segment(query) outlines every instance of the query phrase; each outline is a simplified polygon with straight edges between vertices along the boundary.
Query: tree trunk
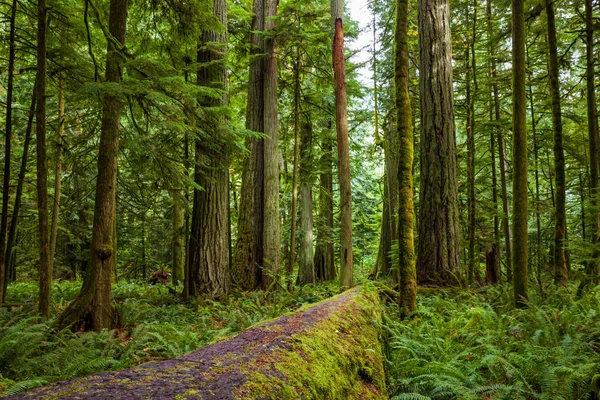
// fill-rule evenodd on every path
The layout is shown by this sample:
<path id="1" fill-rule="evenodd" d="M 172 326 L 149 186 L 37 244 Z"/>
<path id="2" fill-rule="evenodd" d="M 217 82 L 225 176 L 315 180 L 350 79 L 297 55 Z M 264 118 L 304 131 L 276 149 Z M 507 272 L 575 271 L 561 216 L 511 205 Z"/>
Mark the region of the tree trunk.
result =
<path id="1" fill-rule="evenodd" d="M 113 327 L 117 324 L 116 312 L 112 306 L 110 297 L 112 268 L 111 258 L 115 258 L 114 234 L 115 197 L 120 124 L 123 103 L 118 95 L 108 92 L 102 98 L 103 104 L 100 143 L 98 158 L 98 172 L 90 260 L 80 294 L 59 317 L 57 324 L 59 328 L 71 327 L 83 320 L 85 329 L 99 330 Z M 108 42 L 106 65 L 106 81 L 119 84 L 121 80 L 120 74 L 123 60 L 122 47 L 125 43 L 128 0 L 110 0 L 109 32 L 117 40 Z"/>
<path id="2" fill-rule="evenodd" d="M 248 155 L 244 160 L 243 164 L 239 211 L 237 240 L 233 255 L 231 276 L 233 284 L 242 290 L 253 290 L 260 286 L 262 277 L 260 268 L 263 263 L 263 232 L 264 210 L 264 139 L 249 139 L 246 145 L 249 151 Z M 253 5 L 252 35 L 251 39 L 252 45 L 249 72 L 248 99 L 247 104 L 246 128 L 256 132 L 264 132 L 264 77 L 265 59 L 262 55 L 266 52 L 263 34 L 258 33 L 264 30 L 264 0 L 254 0 Z"/>
<path id="3" fill-rule="evenodd" d="M 594 37 L 593 4 L 592 0 L 585 0 L 586 29 L 586 61 L 587 112 L 590 162 L 590 199 L 592 218 L 591 230 L 592 232 L 592 243 L 597 244 L 600 240 L 600 210 L 598 206 L 599 183 L 598 162 L 599 141 L 598 132 L 598 119 L 595 86 L 595 73 L 594 64 L 595 60 L 594 51 Z M 593 260 L 587 264 L 586 273 L 591 281 L 597 283 L 600 278 L 600 263 L 598 259 L 598 250 L 593 253 Z"/>
<path id="4" fill-rule="evenodd" d="M 344 6 L 344 0 L 331 0 L 331 10 L 333 26 L 333 60 L 335 95 L 337 142 L 338 152 L 338 169 L 340 189 L 340 284 L 343 288 L 352 286 L 353 278 L 352 233 L 351 175 L 350 170 L 347 107 L 345 72 L 344 43 L 343 18 Z"/>
<path id="5" fill-rule="evenodd" d="M 264 289 L 279 286 L 280 270 L 279 272 L 281 243 L 279 208 L 279 191 L 280 187 L 279 180 L 278 124 L 277 83 L 277 61 L 275 39 L 269 35 L 265 41 L 265 51 L 266 55 L 264 77 L 264 132 L 266 136 L 264 143 L 264 253 L 262 283 Z M 265 0 L 265 32 L 272 33 L 275 27 L 273 20 L 277 13 L 277 0 Z"/>
<path id="6" fill-rule="evenodd" d="M 451 285 L 456 283 L 456 277 L 460 272 L 460 237 L 458 199 L 457 163 L 453 97 L 449 2 L 445 0 L 419 0 L 420 84 L 421 118 L 421 154 L 420 215 L 418 227 L 417 276 L 419 284 Z"/>
<path id="7" fill-rule="evenodd" d="M 37 61 L 36 96 L 37 105 L 36 110 L 36 140 L 37 162 L 36 168 L 37 176 L 37 196 L 40 256 L 39 265 L 39 293 L 40 297 L 39 304 L 39 312 L 46 320 L 49 316 L 49 306 L 52 277 L 52 272 L 49 260 L 48 225 L 47 169 L 46 148 L 46 124 L 45 120 L 46 110 L 46 0 L 38 0 Z"/>
<path id="8" fill-rule="evenodd" d="M 317 281 L 331 281 L 337 278 L 337 271 L 334 261 L 333 231 L 334 227 L 333 200 L 333 174 L 332 170 L 333 164 L 332 154 L 333 150 L 333 145 L 332 140 L 326 139 L 323 145 L 324 152 L 321 158 L 319 197 L 319 218 L 322 223 L 318 225 L 317 236 L 317 245 L 314 260 L 315 273 Z"/>
<path id="9" fill-rule="evenodd" d="M 398 0 L 396 4 L 396 23 L 395 40 L 396 44 L 395 59 L 396 115 L 396 135 L 399 153 L 397 173 L 398 189 L 397 203 L 398 207 L 398 226 L 397 230 L 398 244 L 398 278 L 400 290 L 399 307 L 400 313 L 403 317 L 416 309 L 416 295 L 417 289 L 414 238 L 413 165 L 414 153 L 414 136 L 412 122 L 412 112 L 409 94 L 408 22 L 409 8 L 408 0 Z"/>
<path id="10" fill-rule="evenodd" d="M 553 260 L 555 282 L 565 285 L 568 279 L 568 272 L 565 258 L 566 210 L 565 167 L 565 163 L 563 145 L 563 134 L 561 112 L 559 74 L 556 32 L 554 8 L 552 0 L 546 0 L 546 6 L 548 37 L 549 67 L 550 85 L 552 108 L 552 122 L 554 137 L 554 165 L 556 184 L 556 198 L 554 248 L 555 248 Z"/>
<path id="11" fill-rule="evenodd" d="M 194 180 L 202 189 L 195 189 L 188 259 L 189 278 L 186 283 L 188 295 L 215 298 L 228 294 L 229 289 L 229 267 L 230 262 L 228 217 L 229 213 L 229 184 L 227 147 L 224 142 L 224 121 L 222 116 L 210 111 L 211 125 L 215 127 L 212 136 L 216 143 L 209 147 L 197 139 L 195 148 L 196 158 Z M 226 31 L 206 30 L 203 34 L 197 57 L 199 67 L 197 73 L 197 84 L 201 86 L 212 87 L 223 91 L 220 99 L 209 98 L 201 99 L 200 104 L 205 107 L 215 107 L 225 105 L 227 101 L 227 76 L 225 62 L 227 36 Z M 224 0 L 215 0 L 213 4 L 213 14 L 225 27 L 227 22 L 227 8 Z"/>
<path id="12" fill-rule="evenodd" d="M 12 107 L 14 83 L 15 45 L 16 18 L 17 0 L 13 0 L 11 9 L 10 22 L 9 45 L 8 76 L 6 99 L 5 143 L 5 152 L 2 200 L 2 207 L 0 227 L 0 307 L 2 307 L 5 293 L 3 288 L 7 277 L 6 246 L 5 248 L 7 230 L 8 214 L 8 207 L 10 188 L 11 145 L 12 141 Z"/>
<path id="13" fill-rule="evenodd" d="M 300 219 L 300 227 L 301 237 L 299 249 L 299 258 L 298 262 L 299 266 L 298 279 L 297 281 L 298 285 L 303 285 L 316 282 L 314 263 L 313 240 L 313 224 L 312 205 L 313 201 L 312 196 L 312 174 L 311 170 L 313 166 L 311 155 L 312 151 L 312 125 L 307 115 L 302 128 L 300 163 L 300 208 L 301 212 Z"/>
<path id="14" fill-rule="evenodd" d="M 178 189 L 173 189 L 173 242 L 172 265 L 172 282 L 174 286 L 178 286 L 178 282 L 185 283 L 185 223 L 183 205 L 185 200 L 182 191 Z"/>
<path id="15" fill-rule="evenodd" d="M 62 168 L 63 148 L 63 137 L 65 117 L 64 118 L 65 104 L 64 96 L 65 88 L 65 81 L 64 72 L 59 72 L 58 91 L 58 116 L 57 135 L 55 169 L 54 196 L 52 218 L 50 237 L 50 267 L 52 271 L 54 267 L 58 227 L 58 219 L 60 207 L 61 183 Z"/>
<path id="16" fill-rule="evenodd" d="M 27 167 L 28 157 L 34 118 L 36 103 L 36 91 L 34 88 L 29 110 L 22 155 L 13 210 L 6 248 L 5 263 L 5 267 L 9 271 L 16 271 L 16 267 L 14 264 L 13 251 L 16 240 L 23 189 Z M 3 293 L 5 299 L 8 282 L 9 284 L 8 274 L 4 276 Z M 11 275 L 15 277 L 16 273 Z"/>
<path id="17" fill-rule="evenodd" d="M 492 198 L 494 213 L 493 221 L 494 223 L 494 243 L 491 250 L 495 253 L 493 258 L 496 262 L 493 273 L 488 273 L 488 264 L 486 255 L 486 277 L 488 277 L 488 283 L 495 284 L 501 282 L 501 276 L 499 268 L 500 264 L 500 223 L 498 213 L 498 187 L 496 155 L 496 135 L 499 135 L 499 128 L 494 124 L 490 134 L 490 151 L 492 167 Z M 490 122 L 494 121 L 499 122 L 499 105 L 497 101 L 498 91 L 496 80 L 496 70 L 494 54 L 494 47 L 491 39 L 490 42 L 489 51 L 490 67 L 490 76 L 492 80 L 492 90 L 490 102 Z M 491 0 L 486 0 L 486 10 L 488 22 L 488 37 L 491 38 L 493 34 Z M 496 119 L 494 116 L 494 110 L 496 110 Z"/>
<path id="18" fill-rule="evenodd" d="M 476 261 L 475 248 L 475 231 L 476 227 L 475 222 L 475 161 L 474 122 L 474 102 L 471 93 L 471 66 L 470 57 L 471 43 L 467 36 L 467 45 L 465 47 L 466 79 L 466 122 L 467 144 L 468 206 L 468 236 L 469 256 L 468 261 L 467 280 L 468 286 L 473 284 Z M 466 30 L 468 36 L 469 33 L 469 6 L 467 2 L 466 9 Z M 475 25 L 472 32 L 475 34 Z"/>
<path id="19" fill-rule="evenodd" d="M 526 97 L 526 87 L 525 83 L 526 77 L 524 5 L 523 0 L 512 0 L 512 59 L 513 117 L 513 229 L 514 235 L 513 272 L 514 295 L 516 307 L 526 307 L 528 295 L 528 239 L 527 232 L 528 210 L 527 144 Z"/>
<path id="20" fill-rule="evenodd" d="M 528 78 L 529 82 L 527 86 L 529 94 L 530 108 L 530 112 L 532 123 L 532 134 L 534 150 L 535 176 L 535 202 L 537 254 L 536 277 L 539 285 L 541 285 L 541 273 L 543 262 L 543 257 L 541 229 L 540 197 L 539 168 L 539 151 L 537 129 L 537 122 L 535 116 L 535 111 L 532 84 L 531 85 L 532 79 L 531 72 L 528 72 Z M 527 64 L 529 65 L 529 48 L 526 47 Z"/>
<path id="21" fill-rule="evenodd" d="M 297 210 L 298 190 L 299 155 L 300 117 L 300 49 L 298 45 L 296 52 L 296 62 L 294 68 L 294 143 L 292 188 L 291 221 L 290 239 L 289 260 L 287 271 L 288 279 L 288 291 L 292 291 L 293 284 L 292 277 L 294 271 L 296 255 Z"/>

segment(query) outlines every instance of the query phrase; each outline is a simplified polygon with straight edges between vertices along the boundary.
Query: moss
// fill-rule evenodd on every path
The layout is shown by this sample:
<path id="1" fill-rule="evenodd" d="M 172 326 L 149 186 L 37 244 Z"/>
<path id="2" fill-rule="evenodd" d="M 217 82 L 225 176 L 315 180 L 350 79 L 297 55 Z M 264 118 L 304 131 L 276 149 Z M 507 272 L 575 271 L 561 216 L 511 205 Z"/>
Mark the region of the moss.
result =
<path id="1" fill-rule="evenodd" d="M 337 310 L 325 318 L 318 320 L 313 327 L 302 333 L 294 335 L 288 340 L 291 348 L 277 348 L 271 356 L 276 360 L 273 364 L 278 374 L 274 374 L 268 370 L 256 371 L 247 377 L 247 381 L 236 393 L 236 397 L 240 399 L 252 398 L 305 399 L 380 399 L 385 397 L 385 380 L 383 366 L 383 360 L 378 329 L 381 324 L 377 292 L 371 287 L 362 288 L 355 301 L 349 300 L 339 305 Z"/>

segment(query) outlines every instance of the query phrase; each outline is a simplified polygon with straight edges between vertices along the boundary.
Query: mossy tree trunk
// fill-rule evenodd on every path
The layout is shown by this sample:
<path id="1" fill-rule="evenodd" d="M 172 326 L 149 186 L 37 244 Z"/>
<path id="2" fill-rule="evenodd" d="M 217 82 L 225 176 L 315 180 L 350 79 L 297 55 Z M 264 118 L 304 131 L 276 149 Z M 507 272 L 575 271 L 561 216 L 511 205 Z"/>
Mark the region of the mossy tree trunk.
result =
<path id="1" fill-rule="evenodd" d="M 493 125 L 490 135 L 490 149 L 492 181 L 492 200 L 494 212 L 493 218 L 494 226 L 494 242 L 491 247 L 491 249 L 486 256 L 486 276 L 488 283 L 496 284 L 500 282 L 501 276 L 499 268 L 500 266 L 500 223 L 498 205 L 498 186 L 496 152 L 496 138 L 498 127 Z M 499 117 L 499 108 L 498 106 L 496 118 L 495 119 L 496 102 L 495 102 L 498 90 L 494 77 L 496 75 L 494 53 L 494 42 L 490 40 L 489 50 L 490 68 L 488 77 L 492 80 L 492 91 L 490 101 L 489 114 L 490 122 L 498 121 Z M 486 15 L 488 23 L 488 34 L 491 39 L 493 35 L 491 0 L 486 0 Z"/>
<path id="2" fill-rule="evenodd" d="M 108 92 L 102 98 L 102 115 L 95 204 L 90 259 L 80 294 L 65 310 L 60 316 L 57 323 L 59 329 L 72 326 L 80 321 L 84 322 L 85 329 L 99 330 L 114 327 L 117 321 L 115 311 L 111 304 L 110 293 L 111 295 L 112 260 L 115 256 L 114 230 L 115 210 L 115 199 L 120 123 L 123 104 L 122 99 L 114 93 Z M 109 32 L 116 40 L 108 42 L 106 65 L 106 81 L 120 83 L 123 58 L 122 48 L 125 44 L 128 4 L 128 0 L 110 0 L 109 25 Z"/>
<path id="3" fill-rule="evenodd" d="M 566 284 L 568 277 L 568 272 L 565 255 L 566 217 L 565 161 L 563 145 L 563 132 L 561 110 L 558 58 L 557 49 L 556 26 L 555 20 L 554 5 L 552 0 L 546 0 L 547 27 L 548 35 L 549 68 L 550 86 L 552 110 L 552 121 L 554 141 L 553 149 L 554 155 L 554 167 L 556 183 L 554 248 L 553 261 L 555 283 Z"/>
<path id="4" fill-rule="evenodd" d="M 595 72 L 594 37 L 593 4 L 592 0 L 585 0 L 586 40 L 586 71 L 587 105 L 588 130 L 590 161 L 590 199 L 592 218 L 591 231 L 592 229 L 592 243 L 597 244 L 600 240 L 600 210 L 598 206 L 599 183 L 598 160 L 599 142 L 597 106 L 595 88 Z M 600 264 L 598 250 L 593 253 L 593 260 L 587 264 L 586 273 L 591 281 L 596 282 L 600 281 Z"/>
<path id="5" fill-rule="evenodd" d="M 340 286 L 349 288 L 353 282 L 352 230 L 351 182 L 347 108 L 347 102 L 345 74 L 344 39 L 343 23 L 344 11 L 344 0 L 331 0 L 331 11 L 333 27 L 333 60 L 336 116 L 336 124 L 338 155 L 338 169 L 340 189 Z"/>
<path id="6" fill-rule="evenodd" d="M 326 137 L 323 147 L 324 152 L 320 161 L 321 165 L 320 170 L 322 171 L 319 178 L 319 218 L 320 222 L 317 226 L 317 242 L 314 263 L 316 278 L 319 281 L 330 281 L 337 278 L 337 270 L 334 261 L 334 250 L 332 237 L 334 226 L 333 201 L 333 140 Z"/>
<path id="7" fill-rule="evenodd" d="M 56 245 L 58 232 L 58 220 L 60 209 L 61 183 L 63 151 L 63 138 L 65 119 L 65 79 L 64 72 L 60 71 L 58 79 L 58 114 L 55 165 L 54 197 L 50 235 L 50 251 L 49 253 L 50 261 L 49 261 L 51 270 L 53 270 L 55 262 Z"/>
<path id="8" fill-rule="evenodd" d="M 312 211 L 313 200 L 312 197 L 312 171 L 313 166 L 311 154 L 312 152 L 312 138 L 313 134 L 312 125 L 308 115 L 305 115 L 301 132 L 300 157 L 300 231 L 301 235 L 298 260 L 299 268 L 297 284 L 302 285 L 316 282 L 314 263 L 313 238 L 314 238 L 313 231 L 314 225 Z"/>
<path id="9" fill-rule="evenodd" d="M 182 191 L 178 189 L 173 189 L 173 208 L 172 227 L 173 233 L 172 268 L 172 283 L 176 286 L 178 282 L 185 283 L 185 222 L 183 206 L 185 199 Z"/>
<path id="10" fill-rule="evenodd" d="M 419 0 L 420 90 L 421 114 L 421 155 L 420 216 L 418 225 L 417 268 L 417 275 L 419 284 L 453 285 L 457 283 L 455 278 L 460 272 L 460 239 L 458 197 L 457 163 L 452 80 L 452 53 L 450 31 L 450 19 L 449 0 Z"/>
<path id="11" fill-rule="evenodd" d="M 26 171 L 33 127 L 33 122 L 36 104 L 36 91 L 33 89 L 32 97 L 29 109 L 27 125 L 25 131 L 25 136 L 23 146 L 23 150 L 18 178 L 14 204 L 10 227 L 8 234 L 8 239 L 6 244 L 5 263 L 5 269 L 7 272 L 4 277 L 3 288 L 3 299 L 6 295 L 7 286 L 11 278 L 16 278 L 16 267 L 14 261 L 14 248 L 16 241 L 20 210 Z"/>
<path id="12" fill-rule="evenodd" d="M 297 212 L 298 192 L 299 157 L 300 149 L 299 145 L 300 127 L 300 48 L 298 45 L 296 51 L 296 61 L 294 67 L 294 136 L 293 159 L 292 197 L 291 212 L 290 246 L 287 272 L 288 278 L 288 290 L 291 291 L 293 283 L 292 278 L 295 265 L 296 255 Z"/>
<path id="13" fill-rule="evenodd" d="M 526 84 L 525 30 L 524 17 L 524 0 L 512 0 L 512 49 L 513 129 L 513 229 L 514 237 L 513 260 L 513 279 L 515 304 L 519 307 L 526 307 L 528 294 L 528 237 L 527 231 L 528 213 L 528 172 L 526 104 Z"/>
<path id="14" fill-rule="evenodd" d="M 400 284 L 400 291 L 399 306 L 401 315 L 406 315 L 416 309 L 416 296 L 417 288 L 414 240 L 413 162 L 414 156 L 414 138 L 412 122 L 412 114 L 409 93 L 408 25 L 409 5 L 408 0 L 397 0 L 396 7 L 396 25 L 395 38 L 396 42 L 395 57 L 396 116 L 396 136 L 399 144 L 398 148 L 399 152 L 397 173 L 398 187 L 398 266 L 398 280 Z"/>
<path id="15" fill-rule="evenodd" d="M 46 134 L 46 20 L 46 0 L 38 0 L 37 55 L 36 100 L 36 143 L 37 161 L 36 165 L 37 179 L 37 196 L 39 249 L 40 253 L 39 268 L 39 312 L 45 318 L 49 318 L 49 306 L 52 277 L 52 271 L 49 256 L 48 229 L 48 204 L 47 181 Z"/>
<path id="16" fill-rule="evenodd" d="M 11 8 L 9 27 L 9 40 L 8 77 L 6 96 L 5 144 L 4 153 L 4 169 L 2 199 L 2 210 L 0 218 L 0 308 L 2 307 L 4 296 L 4 282 L 7 281 L 7 267 L 6 247 L 5 245 L 7 232 L 8 214 L 8 208 L 10 189 L 11 152 L 12 136 L 12 118 L 14 81 L 15 47 L 16 18 L 17 0 L 13 0 Z"/>

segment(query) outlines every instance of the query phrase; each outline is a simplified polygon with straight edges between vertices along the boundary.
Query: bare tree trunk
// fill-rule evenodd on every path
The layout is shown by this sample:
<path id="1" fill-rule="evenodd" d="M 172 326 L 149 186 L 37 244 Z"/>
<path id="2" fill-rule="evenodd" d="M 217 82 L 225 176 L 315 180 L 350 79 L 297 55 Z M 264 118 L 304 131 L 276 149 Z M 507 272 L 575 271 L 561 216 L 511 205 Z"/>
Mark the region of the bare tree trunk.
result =
<path id="1" fill-rule="evenodd" d="M 516 306 L 523 307 L 527 306 L 528 293 L 528 237 L 527 232 L 528 210 L 528 187 L 527 166 L 528 162 L 527 149 L 526 92 L 525 26 L 524 21 L 524 0 L 512 0 L 512 37 L 513 97 L 513 163 L 514 167 L 513 178 L 513 225 L 514 237 L 513 268 L 514 297 Z"/>
<path id="2" fill-rule="evenodd" d="M 46 61 L 46 0 L 38 0 L 37 61 L 36 98 L 37 102 L 36 113 L 37 188 L 38 217 L 40 254 L 39 267 L 40 292 L 39 311 L 46 320 L 49 316 L 49 306 L 52 277 L 52 271 L 49 259 L 48 226 L 47 162 L 46 155 Z"/>
<path id="3" fill-rule="evenodd" d="M 264 290 L 274 286 L 279 287 L 280 269 L 280 253 L 281 243 L 279 205 L 279 191 L 280 187 L 279 180 L 278 124 L 277 92 L 277 67 L 276 44 L 272 35 L 265 40 L 265 50 L 266 56 L 264 77 L 264 132 L 267 137 L 264 142 L 264 211 L 264 255 L 262 282 Z M 277 0 L 265 0 L 265 32 L 271 33 L 275 27 L 273 20 L 277 13 Z"/>
<path id="4" fill-rule="evenodd" d="M 262 277 L 260 269 L 263 263 L 263 231 L 264 209 L 264 139 L 249 139 L 246 145 L 249 151 L 248 155 L 245 159 L 243 165 L 238 224 L 237 242 L 234 250 L 231 274 L 233 284 L 243 290 L 253 290 L 260 286 Z M 261 56 L 266 53 L 264 39 L 259 32 L 264 30 L 264 0 L 254 0 L 253 9 L 252 32 L 252 45 L 249 72 L 249 81 L 246 122 L 246 128 L 256 132 L 264 132 L 264 78 L 265 58 Z"/>
<path id="5" fill-rule="evenodd" d="M 85 329 L 99 330 L 114 327 L 117 323 L 116 312 L 110 301 L 112 265 L 111 259 L 115 257 L 114 230 L 115 200 L 120 123 L 122 111 L 122 100 L 116 94 L 106 93 L 102 100 L 103 105 L 100 144 L 98 158 L 98 172 L 90 260 L 80 294 L 59 317 L 57 324 L 59 328 L 71 327 L 83 320 Z M 123 59 L 122 48 L 125 42 L 128 4 L 128 0 L 110 0 L 109 32 L 117 40 L 108 42 L 106 66 L 106 78 L 108 82 L 121 83 L 121 68 Z"/>
<path id="6" fill-rule="evenodd" d="M 65 117 L 64 118 L 65 106 L 64 94 L 65 90 L 65 81 L 64 72 L 59 72 L 58 93 L 58 114 L 57 135 L 55 169 L 54 196 L 51 228 L 50 237 L 50 267 L 53 271 L 54 266 L 58 228 L 58 219 L 60 207 L 61 183 L 62 168 L 63 148 L 63 137 Z"/>
<path id="7" fill-rule="evenodd" d="M 409 94 L 408 22 L 409 8 L 409 0 L 398 0 L 396 4 L 396 26 L 395 37 L 396 41 L 395 64 L 395 69 L 397 137 L 399 153 L 397 174 L 398 182 L 398 194 L 397 198 L 398 210 L 398 255 L 399 265 L 397 266 L 400 289 L 399 309 L 401 315 L 405 316 L 416 309 L 416 298 L 417 288 L 414 240 L 413 162 L 414 156 L 414 136 L 412 122 L 412 113 Z"/>
<path id="8" fill-rule="evenodd" d="M 421 116 L 421 161 L 420 210 L 417 261 L 417 277 L 420 284 L 452 285 L 457 283 L 455 277 L 460 274 L 460 235 L 458 201 L 457 162 L 452 81 L 452 72 L 449 1 L 445 0 L 419 0 L 420 84 Z"/>
<path id="9" fill-rule="evenodd" d="M 353 280 L 352 233 L 351 175 L 350 170 L 347 107 L 347 101 L 345 75 L 344 40 L 343 22 L 344 0 L 331 0 L 331 10 L 333 26 L 333 57 L 336 117 L 337 144 L 338 150 L 338 168 L 340 188 L 340 222 L 341 226 L 340 233 L 340 284 L 343 288 L 352 286 Z"/>
<path id="10" fill-rule="evenodd" d="M 8 74 L 6 106 L 5 137 L 5 152 L 2 200 L 2 209 L 0 227 L 0 286 L 0 307 L 2 307 L 5 293 L 3 289 L 7 274 L 6 249 L 5 245 L 7 232 L 8 210 L 10 187 L 11 144 L 12 144 L 12 107 L 14 83 L 15 45 L 16 18 L 17 0 L 13 0 L 11 10 L 10 20 L 9 47 Z"/>
<path id="11" fill-rule="evenodd" d="M 469 252 L 467 278 L 467 283 L 472 286 L 476 261 L 475 248 L 475 161 L 474 122 L 474 102 L 471 93 L 471 67 L 470 56 L 471 44 L 467 37 L 467 43 L 465 47 L 466 79 L 466 122 L 467 144 L 468 205 L 468 240 Z M 465 14 L 466 18 L 466 31 L 468 36 L 469 30 L 469 6 L 467 1 Z M 474 36 L 475 30 L 475 25 L 472 31 Z"/>
<path id="12" fill-rule="evenodd" d="M 217 114 L 209 114 L 213 121 L 214 131 L 212 135 L 216 142 L 210 150 L 200 141 L 196 140 L 195 182 L 203 189 L 194 191 L 194 198 L 188 260 L 189 278 L 187 282 L 189 296 L 220 297 L 228 293 L 230 284 L 229 277 L 230 255 L 229 242 L 229 198 L 228 151 L 225 143 L 223 130 L 224 122 L 223 117 Z M 209 98 L 200 100 L 201 105 L 207 107 L 221 106 L 227 103 L 227 75 L 225 63 L 227 36 L 225 31 L 205 30 L 202 35 L 202 42 L 199 48 L 197 60 L 199 65 L 197 76 L 198 85 L 212 87 L 223 91 L 220 99 Z M 227 9 L 225 0 L 215 0 L 213 4 L 213 14 L 225 27 L 227 22 Z"/>

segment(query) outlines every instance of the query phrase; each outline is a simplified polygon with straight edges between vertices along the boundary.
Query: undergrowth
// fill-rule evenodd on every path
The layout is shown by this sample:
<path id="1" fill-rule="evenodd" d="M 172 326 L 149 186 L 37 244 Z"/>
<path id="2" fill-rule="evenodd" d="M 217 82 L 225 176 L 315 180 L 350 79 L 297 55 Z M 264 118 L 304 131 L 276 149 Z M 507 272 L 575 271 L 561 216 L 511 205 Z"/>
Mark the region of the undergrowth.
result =
<path id="1" fill-rule="evenodd" d="M 418 310 L 401 323 L 395 316 L 396 307 L 390 307 L 384 322 L 387 341 L 386 345 L 389 395 L 392 400 L 459 399 L 546 399 L 550 400 L 571 399 L 592 399 L 592 381 L 600 372 L 600 287 L 590 290 L 580 299 L 575 299 L 576 288 L 550 288 L 543 301 L 533 295 L 529 309 L 513 309 L 510 294 L 506 287 L 489 287 L 484 291 L 469 294 L 464 291 L 445 291 L 418 295 Z"/>
<path id="2" fill-rule="evenodd" d="M 292 295 L 284 291 L 267 295 L 263 292 L 247 292 L 231 296 L 222 301 L 200 300 L 185 305 L 163 285 L 149 286 L 145 283 L 121 282 L 113 288 L 113 297 L 119 312 L 122 327 L 118 330 L 95 332 L 54 331 L 55 318 L 78 293 L 82 282 L 54 282 L 51 301 L 51 319 L 41 323 L 37 315 L 37 283 L 16 283 L 9 286 L 6 303 L 10 306 L 0 309 L 0 396 L 15 393 L 56 381 L 70 379 L 101 371 L 125 369 L 146 362 L 181 356 L 211 342 L 237 333 L 257 323 L 296 309 L 304 304 L 316 302 L 340 292 L 334 284 L 308 285 Z"/>

